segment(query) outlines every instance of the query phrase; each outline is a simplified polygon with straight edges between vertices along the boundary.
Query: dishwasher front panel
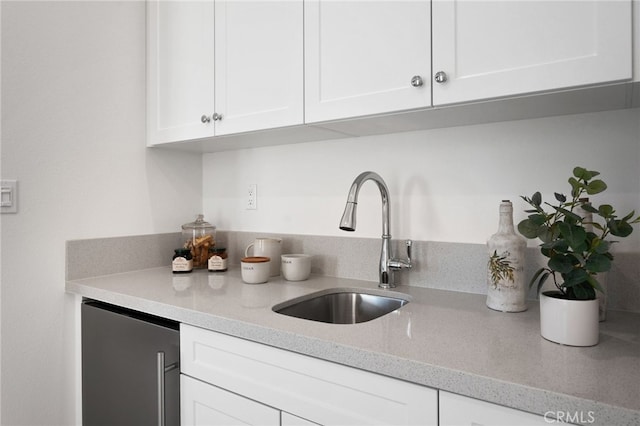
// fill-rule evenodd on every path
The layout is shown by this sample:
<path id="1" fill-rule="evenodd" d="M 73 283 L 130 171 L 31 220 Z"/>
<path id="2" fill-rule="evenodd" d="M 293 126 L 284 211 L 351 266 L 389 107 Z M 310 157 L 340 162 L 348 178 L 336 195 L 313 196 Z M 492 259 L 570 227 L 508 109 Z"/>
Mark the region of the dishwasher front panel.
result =
<path id="1" fill-rule="evenodd" d="M 82 333 L 82 414 L 84 426 L 133 426 L 158 425 L 160 416 L 164 413 L 166 426 L 178 426 L 180 422 L 179 367 L 179 327 L 178 323 L 94 301 L 84 301 L 81 307 Z M 163 357 L 164 361 L 164 399 L 159 396 L 159 362 Z M 162 351 L 165 357 L 157 356 Z"/>

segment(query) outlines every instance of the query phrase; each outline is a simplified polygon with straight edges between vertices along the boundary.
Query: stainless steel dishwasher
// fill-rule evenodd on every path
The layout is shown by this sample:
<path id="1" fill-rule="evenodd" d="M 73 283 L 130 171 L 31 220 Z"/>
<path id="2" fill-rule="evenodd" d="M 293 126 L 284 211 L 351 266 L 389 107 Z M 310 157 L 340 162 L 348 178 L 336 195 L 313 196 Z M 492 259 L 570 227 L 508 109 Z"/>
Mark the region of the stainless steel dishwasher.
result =
<path id="1" fill-rule="evenodd" d="M 179 363 L 179 325 L 175 322 L 95 301 L 85 300 L 81 307 L 82 335 L 82 417 L 84 426 L 143 425 L 159 425 L 178 426 L 180 422 Z"/>

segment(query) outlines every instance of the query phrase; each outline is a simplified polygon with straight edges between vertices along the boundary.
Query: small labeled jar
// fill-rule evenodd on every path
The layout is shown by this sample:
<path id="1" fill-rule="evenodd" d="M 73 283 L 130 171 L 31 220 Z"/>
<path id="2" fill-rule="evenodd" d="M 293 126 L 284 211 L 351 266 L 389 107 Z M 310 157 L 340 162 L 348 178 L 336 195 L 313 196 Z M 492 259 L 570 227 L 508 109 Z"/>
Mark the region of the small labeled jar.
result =
<path id="1" fill-rule="evenodd" d="M 226 252 L 226 248 L 222 247 L 211 247 L 209 249 L 208 270 L 211 272 L 222 272 L 227 271 L 227 266 L 228 256 Z"/>
<path id="2" fill-rule="evenodd" d="M 188 273 L 192 272 L 193 268 L 193 259 L 190 248 L 179 248 L 174 250 L 174 254 L 172 262 L 172 269 L 173 273 Z"/>
<path id="3" fill-rule="evenodd" d="M 195 221 L 182 225 L 182 234 L 185 241 L 184 248 L 190 249 L 193 259 L 193 268 L 198 269 L 207 268 L 207 264 L 209 256 L 209 248 L 215 246 L 215 236 L 216 228 L 212 225 L 204 220 L 203 215 L 199 214 Z"/>

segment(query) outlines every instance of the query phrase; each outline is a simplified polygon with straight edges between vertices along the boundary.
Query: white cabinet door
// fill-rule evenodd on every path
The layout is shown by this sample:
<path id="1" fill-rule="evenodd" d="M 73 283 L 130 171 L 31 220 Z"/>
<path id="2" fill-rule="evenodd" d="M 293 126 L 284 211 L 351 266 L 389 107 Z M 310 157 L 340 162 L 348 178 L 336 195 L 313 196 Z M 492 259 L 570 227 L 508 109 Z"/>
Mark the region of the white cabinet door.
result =
<path id="1" fill-rule="evenodd" d="M 181 426 L 222 426 L 245 425 L 266 425 L 278 426 L 280 422 L 280 411 L 234 394 L 184 375 L 181 375 Z"/>
<path id="2" fill-rule="evenodd" d="M 180 334 L 181 370 L 184 374 L 194 377 L 234 393 L 322 425 L 412 425 L 435 426 L 437 422 L 437 392 L 433 389 L 265 345 L 187 325 L 181 324 Z"/>
<path id="3" fill-rule="evenodd" d="M 510 426 L 514 425 L 525 426 L 540 426 L 547 425 L 555 422 L 554 417 L 545 417 L 486 402 L 463 396 L 442 391 L 439 391 L 439 426 Z"/>
<path id="4" fill-rule="evenodd" d="M 531 0 L 472 1 L 468 0 L 433 0 L 433 73 L 446 72 L 447 82 L 441 83 L 433 82 L 433 105 L 439 105 L 543 91 L 622 80 L 631 79 L 631 0 L 608 1 L 562 0 L 543 1 Z"/>
<path id="5" fill-rule="evenodd" d="M 293 415 L 289 413 L 285 412 L 281 412 L 281 426 L 318 426 L 318 424 L 304 419 Z"/>
<path id="6" fill-rule="evenodd" d="M 147 6 L 147 137 L 149 145 L 168 142 L 201 138 L 213 135 L 213 123 L 203 124 L 201 120 L 202 115 L 209 116 L 214 112 L 214 6 L 212 2 L 148 1 Z"/>
<path id="7" fill-rule="evenodd" d="M 215 1 L 216 88 L 215 111 L 223 117 L 216 123 L 216 135 L 221 135 L 302 124 L 303 120 L 303 75 L 303 0 L 280 0 L 274 1 L 259 0 L 255 1 Z"/>
<path id="8" fill-rule="evenodd" d="M 247 1 L 175 1 L 153 0 L 148 2 L 148 119 L 148 143 L 151 145 L 295 125 L 303 123 L 303 64 L 303 0 Z"/>
<path id="9" fill-rule="evenodd" d="M 305 0 L 305 122 L 309 123 L 431 106 L 430 73 L 431 67 L 430 50 L 431 39 L 430 16 L 430 0 L 392 1 L 359 1 Z M 411 86 L 414 75 L 422 79 L 422 85 Z"/>

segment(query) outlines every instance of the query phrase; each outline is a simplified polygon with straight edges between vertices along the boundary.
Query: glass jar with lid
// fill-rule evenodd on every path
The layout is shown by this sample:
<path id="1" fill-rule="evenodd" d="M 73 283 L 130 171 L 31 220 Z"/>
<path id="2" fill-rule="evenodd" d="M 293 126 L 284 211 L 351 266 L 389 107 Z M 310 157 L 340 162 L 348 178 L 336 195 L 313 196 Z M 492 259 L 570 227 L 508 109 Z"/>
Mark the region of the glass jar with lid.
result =
<path id="1" fill-rule="evenodd" d="M 193 265 L 194 269 L 203 268 L 208 268 L 209 248 L 215 246 L 215 238 L 216 228 L 212 225 L 204 220 L 204 216 L 200 213 L 195 221 L 182 225 L 182 235 L 185 240 L 184 247 L 190 249 L 193 259 Z"/>

